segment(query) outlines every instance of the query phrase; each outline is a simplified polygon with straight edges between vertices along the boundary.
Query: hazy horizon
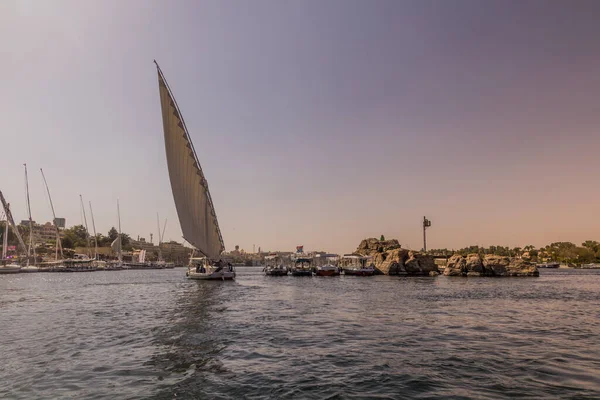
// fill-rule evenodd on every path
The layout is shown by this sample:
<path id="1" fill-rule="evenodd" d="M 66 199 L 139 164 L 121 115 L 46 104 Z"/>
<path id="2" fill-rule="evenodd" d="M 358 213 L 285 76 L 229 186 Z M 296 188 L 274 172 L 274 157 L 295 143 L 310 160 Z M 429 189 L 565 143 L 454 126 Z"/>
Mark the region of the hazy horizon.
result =
<path id="1" fill-rule="evenodd" d="M 8 1 L 0 2 L 0 43 L 3 53 L 0 105 L 4 111 L 0 188 L 10 203 L 16 221 L 26 218 L 23 162 L 28 164 L 33 219 L 40 223 L 53 219 L 39 170 L 44 169 L 58 217 L 65 217 L 69 226 L 81 223 L 79 194 L 93 205 L 97 231 L 104 233 L 117 224 L 116 201 L 120 199 L 122 231 L 156 241 L 156 213 L 168 221 L 165 240 L 182 240 L 166 165 L 155 59 L 159 62 L 180 107 L 211 190 L 227 251 L 233 248 L 292 251 L 300 244 L 306 249 L 348 253 L 367 237 L 397 238 L 404 247 L 422 248 L 422 217 L 431 219 L 427 248 L 461 248 L 469 245 L 540 246 L 558 241 L 600 240 L 598 219 L 600 126 L 600 34 L 598 2 L 518 1 L 479 2 L 475 1 L 306 1 L 300 2 L 164 1 Z"/>

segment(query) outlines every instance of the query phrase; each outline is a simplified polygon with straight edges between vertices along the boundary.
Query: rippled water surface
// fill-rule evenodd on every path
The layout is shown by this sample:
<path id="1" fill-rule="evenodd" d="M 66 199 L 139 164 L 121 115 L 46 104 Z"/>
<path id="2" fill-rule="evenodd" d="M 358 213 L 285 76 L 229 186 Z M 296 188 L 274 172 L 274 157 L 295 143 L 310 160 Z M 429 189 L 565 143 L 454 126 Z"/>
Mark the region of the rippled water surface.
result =
<path id="1" fill-rule="evenodd" d="M 311 277 L 264 277 L 259 268 L 239 268 L 237 282 L 197 282 L 184 279 L 184 270 L 121 271 L 63 274 L 51 273 L 0 275 L 0 398 L 230 398 L 328 398 L 335 399 L 364 398 L 462 398 L 493 399 L 506 398 L 585 399 L 600 398 L 600 271 L 545 270 L 539 278 L 487 278 Z"/>

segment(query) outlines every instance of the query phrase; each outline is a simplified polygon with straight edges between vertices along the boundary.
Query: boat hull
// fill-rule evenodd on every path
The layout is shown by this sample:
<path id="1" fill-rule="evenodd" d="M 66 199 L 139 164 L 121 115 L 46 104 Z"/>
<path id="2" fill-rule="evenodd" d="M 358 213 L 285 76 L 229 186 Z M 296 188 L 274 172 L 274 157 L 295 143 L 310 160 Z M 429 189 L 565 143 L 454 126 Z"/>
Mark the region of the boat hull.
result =
<path id="1" fill-rule="evenodd" d="M 340 275 L 339 271 L 335 270 L 320 270 L 318 268 L 315 274 L 317 276 L 336 276 Z"/>
<path id="2" fill-rule="evenodd" d="M 312 271 L 308 270 L 294 270 L 294 268 L 291 272 L 292 276 L 312 276 Z"/>
<path id="3" fill-rule="evenodd" d="M 5 266 L 0 266 L 0 274 L 9 274 L 20 273 L 21 271 L 21 267 L 17 265 L 9 265 Z"/>
<path id="4" fill-rule="evenodd" d="M 374 275 L 374 270 L 368 269 L 345 269 L 344 272 L 345 275 L 354 276 L 370 276 Z"/>
<path id="5" fill-rule="evenodd" d="M 227 271 L 221 271 L 210 273 L 204 273 L 192 271 L 187 271 L 186 275 L 188 279 L 197 280 L 231 280 L 235 279 L 235 272 Z"/>
<path id="6" fill-rule="evenodd" d="M 270 270 L 266 270 L 265 273 L 266 276 L 286 276 L 288 275 L 288 271 L 285 269 L 274 269 Z"/>

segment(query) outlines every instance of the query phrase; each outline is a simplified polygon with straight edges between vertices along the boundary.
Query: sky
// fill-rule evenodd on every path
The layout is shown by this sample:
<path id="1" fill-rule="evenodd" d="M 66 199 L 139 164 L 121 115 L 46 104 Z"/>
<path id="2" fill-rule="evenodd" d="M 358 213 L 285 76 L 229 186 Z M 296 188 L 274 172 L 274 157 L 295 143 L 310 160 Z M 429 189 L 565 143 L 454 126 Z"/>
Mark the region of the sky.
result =
<path id="1" fill-rule="evenodd" d="M 26 218 L 23 162 L 28 166 L 33 220 L 51 221 L 52 215 L 39 170 L 43 167 L 57 213 L 71 225 L 81 223 L 80 199 L 92 203 L 97 231 L 105 233 L 117 223 L 117 198 L 120 202 L 122 230 L 135 237 L 157 232 L 156 212 L 167 221 L 165 240 L 182 240 L 168 176 L 154 58 L 159 62 L 180 107 L 209 185 L 227 249 L 294 250 L 297 244 L 307 249 L 349 253 L 366 237 L 397 238 L 404 247 L 421 249 L 423 215 L 433 222 L 428 231 L 428 248 L 459 248 L 469 245 L 540 246 L 556 241 L 600 240 L 600 3 L 595 1 L 401 1 L 397 0 L 211 1 L 5 1 L 0 2 L 0 112 L 0 186 L 18 221 Z"/>

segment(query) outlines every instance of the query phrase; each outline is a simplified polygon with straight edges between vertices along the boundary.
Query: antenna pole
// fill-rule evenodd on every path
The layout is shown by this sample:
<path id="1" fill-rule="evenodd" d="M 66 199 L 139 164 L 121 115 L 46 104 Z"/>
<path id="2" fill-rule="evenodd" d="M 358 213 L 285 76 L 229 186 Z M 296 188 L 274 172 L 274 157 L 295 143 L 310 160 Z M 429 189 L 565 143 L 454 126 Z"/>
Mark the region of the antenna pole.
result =
<path id="1" fill-rule="evenodd" d="M 426 234 L 426 229 L 431 226 L 431 221 L 429 220 L 424 216 L 423 221 L 423 251 L 425 252 L 427 251 Z"/>

